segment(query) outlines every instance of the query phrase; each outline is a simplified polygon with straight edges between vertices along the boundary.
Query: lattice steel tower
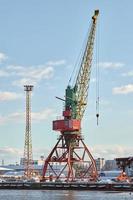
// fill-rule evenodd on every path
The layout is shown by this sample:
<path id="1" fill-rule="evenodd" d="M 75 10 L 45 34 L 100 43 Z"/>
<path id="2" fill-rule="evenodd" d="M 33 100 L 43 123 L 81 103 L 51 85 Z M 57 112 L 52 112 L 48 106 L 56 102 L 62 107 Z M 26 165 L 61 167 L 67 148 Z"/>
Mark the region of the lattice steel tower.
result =
<path id="1" fill-rule="evenodd" d="M 31 128 L 31 93 L 33 89 L 33 86 L 31 85 L 25 85 L 24 87 L 24 91 L 26 91 L 26 122 L 25 137 L 24 154 L 24 176 L 29 179 L 30 178 L 33 176 L 33 164 L 32 149 L 32 145 Z"/>

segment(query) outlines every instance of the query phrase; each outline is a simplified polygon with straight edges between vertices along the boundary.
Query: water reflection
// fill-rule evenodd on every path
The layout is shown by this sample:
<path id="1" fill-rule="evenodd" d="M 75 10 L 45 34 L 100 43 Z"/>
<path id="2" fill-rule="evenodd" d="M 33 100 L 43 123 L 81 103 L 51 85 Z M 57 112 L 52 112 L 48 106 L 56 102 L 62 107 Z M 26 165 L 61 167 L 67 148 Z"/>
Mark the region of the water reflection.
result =
<path id="1" fill-rule="evenodd" d="M 52 190 L 51 191 L 41 190 L 43 191 L 37 190 L 0 190 L 0 200 L 133 200 L 133 193 L 125 192 L 127 193 L 117 192 L 110 192 L 86 191 L 67 191 L 60 190 L 56 191 Z"/>
<path id="2" fill-rule="evenodd" d="M 58 194 L 57 191 L 55 195 L 56 199 L 61 200 L 69 200 L 67 199 L 72 200 L 77 200 L 75 193 L 75 191 L 58 191 Z"/>

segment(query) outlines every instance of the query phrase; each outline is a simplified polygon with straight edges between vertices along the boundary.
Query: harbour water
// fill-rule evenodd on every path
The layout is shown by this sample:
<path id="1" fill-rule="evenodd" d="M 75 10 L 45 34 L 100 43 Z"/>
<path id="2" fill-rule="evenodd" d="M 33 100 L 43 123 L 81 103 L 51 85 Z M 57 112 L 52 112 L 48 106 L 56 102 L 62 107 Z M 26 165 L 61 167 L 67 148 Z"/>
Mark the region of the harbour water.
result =
<path id="1" fill-rule="evenodd" d="M 133 200 L 133 193 L 127 192 L 102 192 L 94 191 L 96 192 L 90 191 L 64 191 L 60 190 L 56 191 L 52 190 L 53 191 L 41 190 L 43 191 L 37 190 L 0 190 L 0 200 Z"/>

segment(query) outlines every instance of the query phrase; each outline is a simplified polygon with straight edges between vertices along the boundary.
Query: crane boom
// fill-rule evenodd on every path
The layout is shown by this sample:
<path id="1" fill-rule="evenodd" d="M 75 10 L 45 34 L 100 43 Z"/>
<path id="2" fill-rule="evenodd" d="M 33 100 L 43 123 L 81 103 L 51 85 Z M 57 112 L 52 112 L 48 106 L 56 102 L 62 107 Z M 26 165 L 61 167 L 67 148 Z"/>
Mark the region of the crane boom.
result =
<path id="1" fill-rule="evenodd" d="M 77 119 L 82 119 L 87 103 L 88 91 L 89 84 L 91 71 L 92 60 L 94 44 L 95 35 L 96 29 L 96 25 L 97 19 L 99 12 L 99 10 L 95 10 L 94 16 L 92 18 L 92 23 L 90 32 L 86 46 L 85 51 L 83 55 L 82 61 L 81 64 L 76 81 L 75 87 L 76 89 L 77 108 Z"/>

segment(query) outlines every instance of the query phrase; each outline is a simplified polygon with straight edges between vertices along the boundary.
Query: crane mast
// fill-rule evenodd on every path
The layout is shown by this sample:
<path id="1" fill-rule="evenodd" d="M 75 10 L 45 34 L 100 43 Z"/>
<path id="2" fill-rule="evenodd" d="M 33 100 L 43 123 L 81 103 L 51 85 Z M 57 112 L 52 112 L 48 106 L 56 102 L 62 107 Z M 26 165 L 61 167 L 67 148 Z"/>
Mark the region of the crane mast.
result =
<path id="1" fill-rule="evenodd" d="M 75 85 L 72 87 L 68 85 L 65 92 L 65 108 L 63 112 L 63 119 L 53 121 L 53 130 L 58 131 L 61 133 L 57 143 L 47 158 L 44 164 L 43 172 L 43 176 L 46 180 L 46 174 L 52 172 L 52 178 L 57 179 L 61 178 L 62 173 L 66 174 L 67 181 L 78 179 L 84 178 L 96 180 L 97 176 L 97 171 L 95 161 L 92 156 L 89 150 L 85 144 L 82 137 L 81 132 L 81 123 L 87 103 L 88 92 L 90 76 L 91 71 L 92 59 L 93 52 L 96 27 L 97 18 L 100 10 L 95 10 L 94 14 L 92 17 L 92 23 L 87 42 L 82 59 L 78 74 L 76 80 Z M 52 163 L 55 162 L 64 166 L 58 174 L 55 170 Z M 78 153 L 80 149 L 80 154 Z"/>

